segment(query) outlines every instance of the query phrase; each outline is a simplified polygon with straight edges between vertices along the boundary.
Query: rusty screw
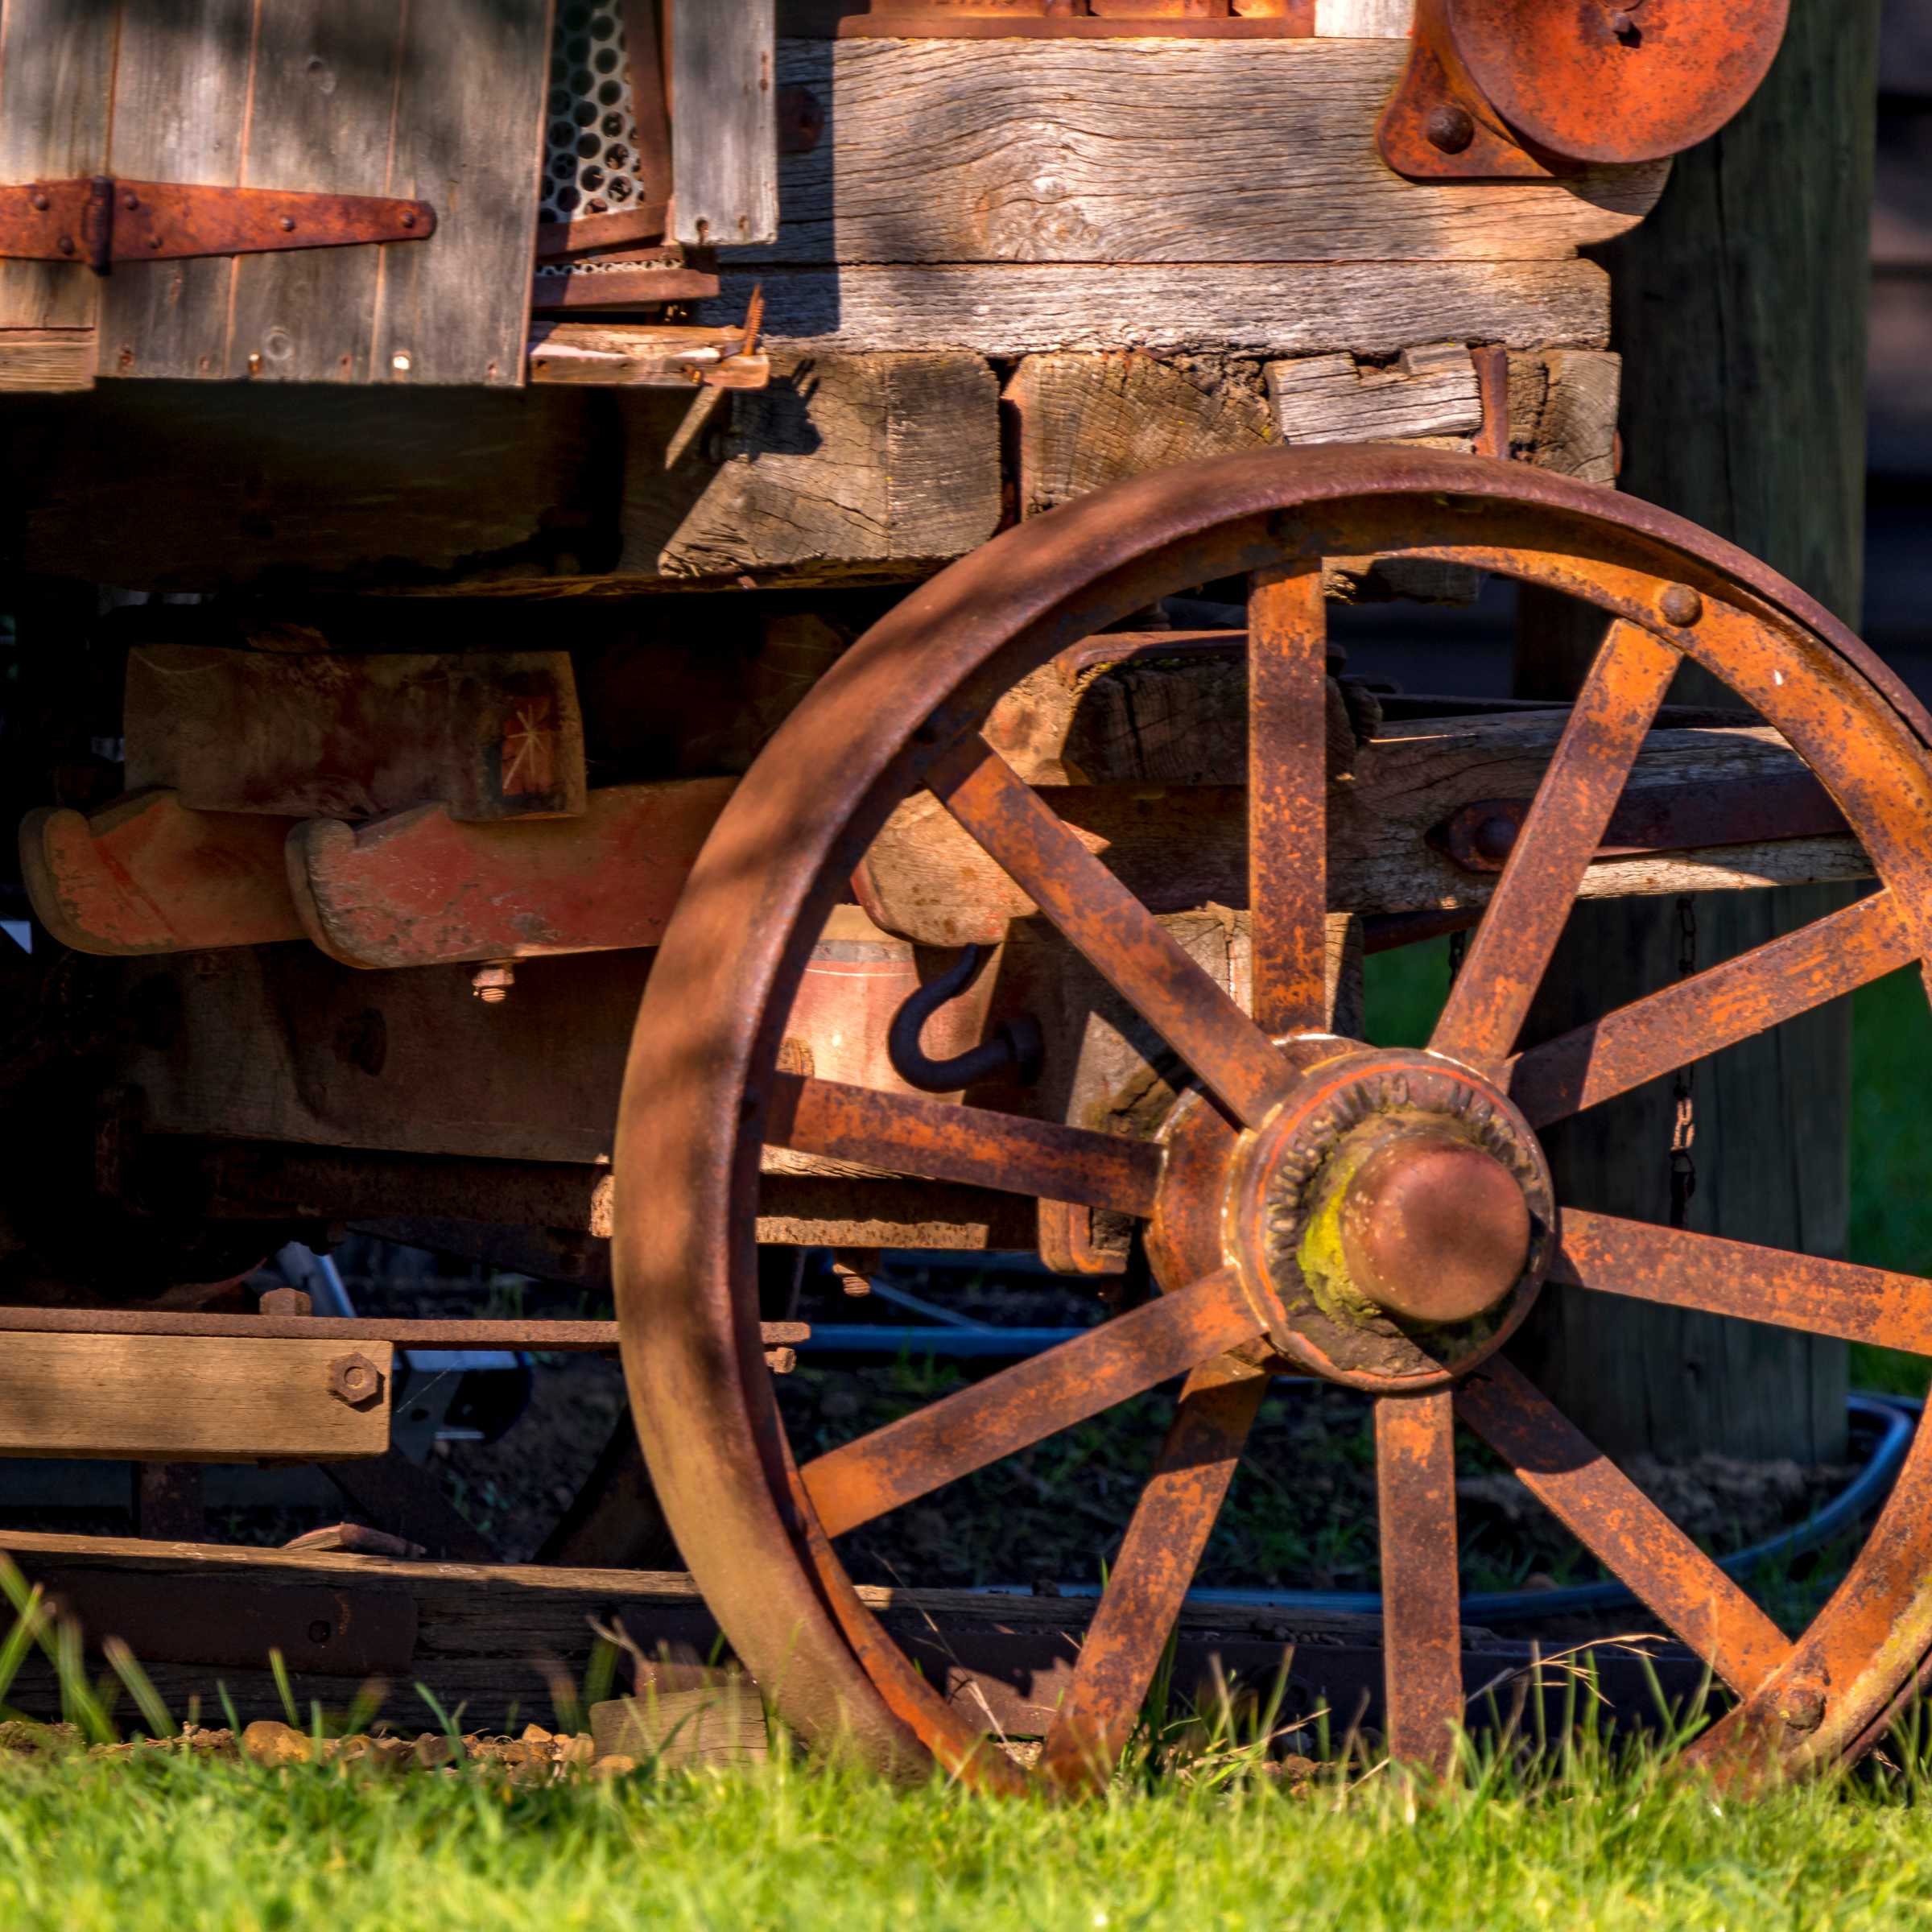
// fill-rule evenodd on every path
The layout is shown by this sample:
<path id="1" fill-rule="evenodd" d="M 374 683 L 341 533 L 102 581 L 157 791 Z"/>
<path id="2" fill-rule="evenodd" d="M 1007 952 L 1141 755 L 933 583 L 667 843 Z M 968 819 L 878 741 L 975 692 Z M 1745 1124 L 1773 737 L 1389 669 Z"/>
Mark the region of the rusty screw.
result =
<path id="1" fill-rule="evenodd" d="M 1687 585 L 1671 584 L 1665 588 L 1658 597 L 1658 609 L 1667 622 L 1680 629 L 1697 624 L 1703 613 L 1703 602 L 1699 593 Z"/>
<path id="2" fill-rule="evenodd" d="M 472 976 L 471 983 L 474 997 L 485 1004 L 500 1004 L 506 1001 L 514 984 L 515 970 L 514 962 L 493 962 L 479 967 Z"/>
<path id="3" fill-rule="evenodd" d="M 332 1394 L 350 1407 L 365 1407 L 380 1394 L 382 1379 L 380 1371 L 367 1357 L 357 1352 L 336 1358 L 330 1365 L 329 1384 Z"/>
<path id="4" fill-rule="evenodd" d="M 258 1311 L 266 1316 L 297 1317 L 309 1315 L 312 1311 L 312 1299 L 308 1293 L 291 1286 L 281 1286 L 266 1290 L 262 1295 Z"/>
<path id="5" fill-rule="evenodd" d="M 1476 128 L 1473 118 L 1466 109 L 1454 103 L 1443 103 L 1431 109 L 1426 120 L 1423 131 L 1431 144 L 1444 154 L 1459 154 L 1466 150 L 1473 141 Z"/>

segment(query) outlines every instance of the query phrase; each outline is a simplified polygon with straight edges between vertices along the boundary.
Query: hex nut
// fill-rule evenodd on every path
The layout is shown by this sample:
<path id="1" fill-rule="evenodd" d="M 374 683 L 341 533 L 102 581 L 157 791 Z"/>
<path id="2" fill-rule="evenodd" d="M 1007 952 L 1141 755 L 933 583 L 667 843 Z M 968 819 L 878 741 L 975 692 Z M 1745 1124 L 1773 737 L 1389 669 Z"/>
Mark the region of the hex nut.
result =
<path id="1" fill-rule="evenodd" d="M 1666 587 L 1658 597 L 1658 609 L 1667 622 L 1679 628 L 1687 627 L 1699 622 L 1703 613 L 1703 601 L 1698 592 L 1687 585 L 1673 584 Z"/>
<path id="2" fill-rule="evenodd" d="M 266 1316 L 287 1317 L 307 1316 L 312 1312 L 312 1299 L 308 1293 L 291 1286 L 282 1286 L 266 1290 L 261 1297 L 258 1312 Z"/>
<path id="3" fill-rule="evenodd" d="M 365 1356 L 357 1352 L 336 1358 L 330 1364 L 329 1381 L 331 1393 L 338 1399 L 353 1408 L 365 1408 L 381 1396 L 383 1378 L 378 1367 Z"/>

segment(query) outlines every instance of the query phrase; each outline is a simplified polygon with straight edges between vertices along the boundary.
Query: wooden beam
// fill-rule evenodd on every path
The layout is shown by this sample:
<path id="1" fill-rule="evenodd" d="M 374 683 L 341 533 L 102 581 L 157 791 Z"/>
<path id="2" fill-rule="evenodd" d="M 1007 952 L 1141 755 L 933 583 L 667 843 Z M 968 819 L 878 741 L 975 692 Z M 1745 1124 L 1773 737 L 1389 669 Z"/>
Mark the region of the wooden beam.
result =
<path id="1" fill-rule="evenodd" d="M 165 1462 L 250 1461 L 266 1457 L 314 1459 L 382 1455 L 388 1449 L 394 1354 L 386 1344 L 361 1344 L 353 1349 L 328 1341 L 23 1333 L 10 1335 L 0 1353 L 0 1455 L 128 1459 Z M 356 1365 L 370 1384 L 365 1393 L 345 1379 L 345 1364 Z"/>
<path id="2" fill-rule="evenodd" d="M 93 328 L 0 328 L 0 392 L 57 392 L 91 390 L 95 381 L 96 337 Z M 0 262 L 0 277 L 9 269 L 45 266 L 21 262 Z"/>
<path id="3" fill-rule="evenodd" d="M 672 0 L 670 35 L 673 171 L 673 239 L 688 246 L 737 247 L 773 240 L 778 229 L 774 0 L 739 0 L 722 7 L 713 0 Z"/>
<path id="4" fill-rule="evenodd" d="M 1655 203 L 1668 163 L 1598 169 L 1565 182 L 1418 184 L 1394 175 L 1379 159 L 1372 130 L 1408 58 L 1401 40 L 995 39 L 786 41 L 778 49 L 778 85 L 807 90 L 824 109 L 825 133 L 809 151 L 784 156 L 779 177 L 784 225 L 773 243 L 745 258 L 762 263 L 1220 263 L 1563 258 L 1627 230 Z"/>
<path id="5" fill-rule="evenodd" d="M 1395 265 L 1377 262 L 1096 263 L 1064 262 L 725 270 L 720 275 L 722 315 L 738 315 L 760 285 L 767 298 L 766 337 L 773 348 L 827 353 L 961 350 L 1001 357 L 1071 349 L 1288 356 L 1339 349 L 1377 356 L 1447 338 L 1496 342 L 1511 348 L 1605 346 L 1608 332 L 1608 282 L 1600 268 L 1584 260 L 1439 260 Z"/>

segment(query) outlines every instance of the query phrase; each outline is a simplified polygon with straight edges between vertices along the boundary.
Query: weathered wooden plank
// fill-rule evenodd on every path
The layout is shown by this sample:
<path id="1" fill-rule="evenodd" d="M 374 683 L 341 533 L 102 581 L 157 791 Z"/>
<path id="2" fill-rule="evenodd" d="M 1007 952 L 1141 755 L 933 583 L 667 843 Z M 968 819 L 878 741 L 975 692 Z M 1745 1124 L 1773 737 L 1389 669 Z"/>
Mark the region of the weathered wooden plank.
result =
<path id="1" fill-rule="evenodd" d="M 1275 440 L 1267 405 L 1251 365 L 1177 365 L 1133 350 L 1099 355 L 1070 353 L 1032 356 L 1020 362 L 1002 396 L 1018 427 L 1014 448 L 1022 515 L 1036 514 L 1129 476 L 1192 460 L 1260 447 Z"/>
<path id="2" fill-rule="evenodd" d="M 993 534 L 1001 509 L 997 381 L 985 361 L 972 355 L 887 354 L 840 359 L 774 355 L 770 387 L 728 394 L 690 452 L 667 469 L 650 459 L 686 409 L 703 405 L 627 391 L 621 400 L 633 430 L 622 502 L 621 578 L 734 581 L 749 573 L 766 582 L 810 581 L 820 577 L 906 574 L 968 551 Z"/>
<path id="3" fill-rule="evenodd" d="M 726 6 L 711 0 L 672 0 L 671 43 L 674 240 L 697 246 L 737 246 L 770 242 L 778 233 L 776 99 L 774 72 L 775 19 L 773 0 L 737 0 Z"/>
<path id="4" fill-rule="evenodd" d="M 113 171 L 133 178 L 233 186 L 241 180 L 251 61 L 261 8 L 254 0 L 162 0 L 122 8 L 110 159 Z M 229 312 L 237 258 L 222 256 L 127 266 L 105 279 L 101 300 L 99 361 L 102 375 L 221 378 L 228 374 Z"/>
<path id="5" fill-rule="evenodd" d="M 1365 366 L 1344 353 L 1269 364 L 1265 372 L 1279 440 L 1288 444 L 1427 440 L 1469 449 L 1481 424 L 1481 403 L 1475 366 L 1468 349 L 1460 344 L 1438 343 L 1406 349 L 1392 365 Z"/>
<path id="6" fill-rule="evenodd" d="M 0 1455 L 183 1461 L 247 1461 L 266 1456 L 328 1459 L 382 1455 L 388 1449 L 394 1352 L 387 1344 L 362 1344 L 353 1350 L 328 1341 L 35 1333 L 10 1335 L 0 1354 Z M 339 1366 L 353 1356 L 378 1378 L 373 1389 L 351 1402 L 336 1393 Z"/>
<path id="7" fill-rule="evenodd" d="M 1616 440 L 1622 359 L 1612 351 L 1561 349 L 1542 353 L 1514 354 L 1509 358 L 1509 433 L 1513 456 L 1592 482 L 1614 484 L 1617 473 Z"/>
<path id="8" fill-rule="evenodd" d="M 1067 39 L 790 41 L 780 46 L 778 85 L 808 90 L 826 109 L 826 132 L 809 151 L 785 155 L 780 168 L 783 224 L 774 243 L 735 260 L 793 263 L 963 263 L 976 262 L 1227 262 L 1561 258 L 1633 227 L 1662 192 L 1667 163 L 1595 171 L 1561 183 L 1417 184 L 1392 173 L 1377 154 L 1373 130 L 1408 57 L 1405 43 L 1390 40 L 1177 40 L 1105 42 Z"/>
<path id="9" fill-rule="evenodd" d="M 1318 37 L 1407 39 L 1413 27 L 1414 0 L 1315 0 L 1315 33 Z"/>
<path id="10" fill-rule="evenodd" d="M 106 166 L 116 26 L 114 11 L 105 7 L 73 5 L 71 0 L 9 0 L 0 10 L 0 184 L 23 184 L 47 177 L 62 179 L 92 175 Z M 0 261 L 0 327 L 9 328 L 89 328 L 96 323 L 101 282 L 83 269 L 64 264 Z M 9 382 L 0 374 L 0 387 L 39 386 L 23 381 Z M 47 386 L 76 386 L 64 381 Z M 16 363 L 16 378 L 27 371 Z"/>
<path id="11" fill-rule="evenodd" d="M 97 352 L 97 335 L 92 328 L 0 328 L 0 391 L 36 392 L 89 390 L 94 385 Z M 36 265 L 10 263 L 0 266 L 0 275 L 8 268 Z M 8 299 L 3 287 L 0 287 L 0 303 Z"/>
<path id="12" fill-rule="evenodd" d="M 398 25 L 394 0 L 328 0 L 327 5 L 264 6 L 258 12 L 242 183 L 250 186 L 376 195 L 386 192 L 394 90 L 390 85 Z M 223 374 L 298 382 L 361 382 L 370 379 L 376 291 L 382 263 L 376 247 L 353 247 L 235 258 L 233 294 Z M 442 235 L 420 246 L 444 246 Z"/>
<path id="13" fill-rule="evenodd" d="M 965 350 L 1001 357 L 1077 349 L 1299 356 L 1340 349 L 1371 357 L 1445 339 L 1499 343 L 1506 347 L 1604 347 L 1609 334 L 1609 283 L 1603 270 L 1588 261 L 1447 261 L 1394 263 L 1370 262 L 1117 264 L 1047 263 L 729 269 L 721 275 L 720 320 L 741 315 L 757 286 L 766 290 L 767 339 L 774 348 L 821 352 Z"/>
<path id="14" fill-rule="evenodd" d="M 17 541 L 27 568 L 47 574 L 152 589 L 208 591 L 297 569 L 312 583 L 418 584 L 459 572 L 473 584 L 510 574 L 544 580 L 564 563 L 615 552 L 617 434 L 592 391 L 555 389 L 490 396 L 444 388 L 415 394 L 289 386 L 266 403 L 243 386 L 111 382 L 85 396 L 10 407 L 0 430 L 4 466 L 23 490 Z"/>
<path id="15" fill-rule="evenodd" d="M 400 15 L 399 70 L 394 92 L 386 194 L 427 199 L 437 208 L 438 231 L 428 243 L 382 247 L 371 381 L 517 387 L 522 383 L 539 196 L 552 0 L 415 0 Z"/>

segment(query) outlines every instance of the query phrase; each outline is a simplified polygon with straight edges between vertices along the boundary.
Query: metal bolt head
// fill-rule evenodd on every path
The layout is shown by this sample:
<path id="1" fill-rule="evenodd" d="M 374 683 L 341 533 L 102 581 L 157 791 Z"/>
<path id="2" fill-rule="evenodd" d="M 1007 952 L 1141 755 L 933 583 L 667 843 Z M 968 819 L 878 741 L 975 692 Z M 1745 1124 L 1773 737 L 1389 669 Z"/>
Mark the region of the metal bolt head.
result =
<path id="1" fill-rule="evenodd" d="M 369 1359 L 357 1352 L 336 1358 L 330 1364 L 329 1381 L 331 1393 L 351 1407 L 365 1407 L 380 1395 L 383 1380 L 380 1371 Z"/>
<path id="2" fill-rule="evenodd" d="M 45 193 L 37 192 L 31 196 L 31 205 L 36 212 L 47 212 L 51 205 L 49 198 Z"/>
<path id="3" fill-rule="evenodd" d="M 506 1001 L 514 984 L 515 970 L 513 962 L 498 962 L 480 966 L 473 975 L 471 983 L 474 997 L 485 1004 L 500 1004 Z"/>
<path id="4" fill-rule="evenodd" d="M 58 237 L 56 245 L 60 253 L 65 255 L 72 255 L 75 251 L 75 244 L 71 236 L 63 235 Z"/>
<path id="5" fill-rule="evenodd" d="M 135 210 L 139 205 L 138 196 L 130 190 L 123 196 L 123 207 L 129 211 Z"/>
<path id="6" fill-rule="evenodd" d="M 1697 624 L 1703 614 L 1703 602 L 1699 594 L 1690 587 L 1683 584 L 1671 584 L 1665 588 L 1658 597 L 1658 609 L 1667 622 L 1681 629 Z"/>
<path id="7" fill-rule="evenodd" d="M 1340 1213 L 1340 1243 L 1355 1286 L 1379 1307 L 1400 1318 L 1433 1324 L 1468 1321 L 1502 1300 L 1517 1283 L 1528 1260 L 1532 1223 L 1522 1191 L 1505 1166 L 1485 1150 L 1444 1130 L 1424 1127 L 1395 1133 L 1370 1154 L 1349 1181 Z"/>
<path id="8" fill-rule="evenodd" d="M 296 225 L 292 217 L 284 215 L 279 218 L 278 226 L 284 232 L 293 232 Z"/>
<path id="9" fill-rule="evenodd" d="M 1818 1728 L 1825 1715 L 1827 1702 L 1825 1688 L 1815 1681 L 1798 1680 L 1786 1686 L 1779 1701 L 1778 1715 L 1788 1730 L 1806 1734 Z"/>
<path id="10" fill-rule="evenodd" d="M 413 229 L 416 225 L 416 216 L 413 211 L 404 210 L 399 217 L 400 225 L 406 229 Z"/>
<path id="11" fill-rule="evenodd" d="M 258 1311 L 266 1316 L 289 1317 L 307 1316 L 312 1312 L 312 1299 L 308 1293 L 291 1286 L 279 1286 L 266 1290 L 262 1295 Z"/>
<path id="12" fill-rule="evenodd" d="M 1431 109 L 1425 120 L 1424 134 L 1432 146 L 1445 154 L 1459 154 L 1468 149 L 1475 138 L 1476 123 L 1467 109 L 1453 102 L 1444 102 Z"/>
<path id="13" fill-rule="evenodd" d="M 310 1642 L 318 1645 L 327 1644 L 332 1634 L 332 1627 L 327 1620 L 318 1619 L 312 1621 L 308 1628 L 308 1634 Z"/>

